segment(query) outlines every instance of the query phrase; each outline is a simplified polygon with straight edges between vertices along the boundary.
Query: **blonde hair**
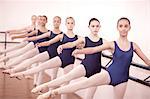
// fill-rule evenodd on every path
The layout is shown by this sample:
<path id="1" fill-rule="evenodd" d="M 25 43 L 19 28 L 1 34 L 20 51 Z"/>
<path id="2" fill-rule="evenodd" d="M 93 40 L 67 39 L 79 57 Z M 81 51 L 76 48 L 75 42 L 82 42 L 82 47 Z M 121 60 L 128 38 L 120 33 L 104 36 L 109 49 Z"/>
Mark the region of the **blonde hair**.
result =
<path id="1" fill-rule="evenodd" d="M 56 16 L 52 19 L 57 18 L 59 18 L 61 22 L 61 17 L 60 16 Z"/>
<path id="2" fill-rule="evenodd" d="M 75 21 L 73 17 L 67 17 L 66 19 L 66 23 L 68 19 L 72 19 L 74 22 L 75 24 Z"/>

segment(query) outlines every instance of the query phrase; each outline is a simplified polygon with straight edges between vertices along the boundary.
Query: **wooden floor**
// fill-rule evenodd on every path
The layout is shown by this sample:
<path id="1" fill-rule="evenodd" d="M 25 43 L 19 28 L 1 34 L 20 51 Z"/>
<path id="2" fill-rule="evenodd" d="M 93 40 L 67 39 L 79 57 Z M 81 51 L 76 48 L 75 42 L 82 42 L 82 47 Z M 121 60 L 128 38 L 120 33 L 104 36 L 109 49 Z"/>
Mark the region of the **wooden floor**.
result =
<path id="1" fill-rule="evenodd" d="M 32 84 L 32 80 L 29 80 L 25 79 L 19 80 L 15 78 L 11 78 L 6 74 L 2 74 L 2 70 L 0 70 L 0 99 L 35 99 L 36 96 L 35 95 L 30 93 L 30 91 L 33 87 Z"/>
<path id="2" fill-rule="evenodd" d="M 33 87 L 33 80 L 29 79 L 25 79 L 19 80 L 15 78 L 10 78 L 9 75 L 5 74 L 2 73 L 2 70 L 0 70 L 0 99 L 36 99 L 37 96 L 33 94 L 30 92 Z M 69 98 L 70 97 L 69 99 L 82 99 L 80 97 L 75 94 L 69 94 Z M 60 96 L 58 96 L 54 99 L 60 99 Z"/>

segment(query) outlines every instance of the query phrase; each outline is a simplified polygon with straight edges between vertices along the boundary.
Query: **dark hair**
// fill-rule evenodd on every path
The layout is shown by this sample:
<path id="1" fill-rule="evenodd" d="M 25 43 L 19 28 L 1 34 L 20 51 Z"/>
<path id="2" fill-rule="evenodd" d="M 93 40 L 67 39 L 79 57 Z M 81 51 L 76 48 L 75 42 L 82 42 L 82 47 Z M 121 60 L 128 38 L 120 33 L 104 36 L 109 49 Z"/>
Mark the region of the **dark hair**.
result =
<path id="1" fill-rule="evenodd" d="M 98 21 L 100 24 L 100 21 L 96 18 L 91 18 L 89 22 L 89 26 L 90 25 L 92 21 Z"/>
<path id="2" fill-rule="evenodd" d="M 127 20 L 130 26 L 130 20 L 129 19 L 125 17 L 121 17 L 117 22 L 117 27 L 119 22 L 119 21 L 123 20 Z"/>
<path id="3" fill-rule="evenodd" d="M 45 17 L 46 21 L 48 19 L 46 15 L 41 16 L 44 17 Z"/>

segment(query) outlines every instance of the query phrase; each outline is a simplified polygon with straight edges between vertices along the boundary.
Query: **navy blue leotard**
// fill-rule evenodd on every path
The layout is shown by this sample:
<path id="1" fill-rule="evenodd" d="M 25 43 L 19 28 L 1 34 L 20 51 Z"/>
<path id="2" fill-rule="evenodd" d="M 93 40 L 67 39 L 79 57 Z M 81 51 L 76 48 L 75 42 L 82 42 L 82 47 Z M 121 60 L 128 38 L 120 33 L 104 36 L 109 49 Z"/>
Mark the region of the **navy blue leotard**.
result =
<path id="1" fill-rule="evenodd" d="M 60 58 L 62 63 L 61 67 L 63 68 L 70 64 L 73 64 L 75 59 L 72 55 L 72 53 L 75 49 L 76 47 L 73 48 L 63 49 L 62 53 L 60 54 L 59 55 Z M 63 44 L 68 42 L 72 42 L 78 39 L 77 35 L 76 34 L 73 38 L 69 38 L 65 33 L 64 35 L 61 43 Z"/>
<path id="2" fill-rule="evenodd" d="M 107 68 L 107 70 L 110 76 L 111 80 L 110 85 L 116 86 L 117 85 L 128 81 L 129 75 L 129 71 L 130 65 L 132 61 L 133 53 L 133 44 L 131 41 L 130 45 L 130 49 L 128 51 L 124 51 L 120 49 L 115 40 L 114 42 L 115 46 L 115 50 L 113 54 L 112 64 Z"/>
<path id="3" fill-rule="evenodd" d="M 33 41 L 35 43 L 33 44 L 44 42 L 44 41 L 48 41 L 50 39 L 47 37 Z M 38 36 L 43 34 L 49 31 L 49 30 L 45 32 L 41 32 L 39 29 L 36 35 Z"/>
<path id="4" fill-rule="evenodd" d="M 43 38 L 38 40 L 32 41 L 35 43 L 33 44 L 44 42 L 49 40 L 49 38 L 47 37 L 45 38 Z M 47 51 L 48 46 L 41 46 L 43 47 L 38 47 L 40 53 L 45 52 L 43 51 Z M 40 32 L 42 31 L 38 30 L 37 36 L 40 35 L 41 35 L 46 32 Z M 49 31 L 48 29 L 47 33 Z"/>
<path id="5" fill-rule="evenodd" d="M 100 72 L 101 70 L 101 52 L 97 52 L 99 53 L 90 54 L 86 54 L 85 57 L 85 59 L 83 60 L 81 64 L 83 64 L 85 68 L 86 72 L 86 73 L 85 77 L 89 77 L 95 74 Z M 102 38 L 98 39 L 100 40 L 96 42 L 91 41 L 88 37 L 85 37 L 85 48 L 88 47 L 93 47 L 97 46 L 102 45 L 103 41 L 102 43 Z"/>
<path id="6" fill-rule="evenodd" d="M 32 30 L 28 31 L 28 34 L 32 33 L 31 32 L 36 30 L 36 28 L 35 28 Z M 31 36 L 27 36 L 30 37 L 36 36 L 36 34 L 35 34 Z M 30 40 L 30 42 L 31 42 L 31 41 Z"/>
<path id="7" fill-rule="evenodd" d="M 58 56 L 57 49 L 57 47 L 62 43 L 59 41 L 55 43 L 50 45 L 47 50 L 50 57 L 51 58 L 56 57 L 54 56 Z M 58 35 L 58 34 L 57 34 L 52 31 L 51 31 L 49 39 L 52 39 Z M 59 33 L 60 34 L 63 34 L 61 33 L 63 32 Z"/>

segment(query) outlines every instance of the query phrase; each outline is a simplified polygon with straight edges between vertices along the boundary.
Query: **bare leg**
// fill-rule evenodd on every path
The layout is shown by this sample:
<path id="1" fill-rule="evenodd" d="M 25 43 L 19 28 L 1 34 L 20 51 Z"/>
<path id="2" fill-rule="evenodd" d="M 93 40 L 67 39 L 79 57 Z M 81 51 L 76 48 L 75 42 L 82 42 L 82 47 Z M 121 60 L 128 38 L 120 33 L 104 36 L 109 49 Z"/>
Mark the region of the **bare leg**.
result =
<path id="1" fill-rule="evenodd" d="M 88 88 L 86 94 L 85 95 L 85 99 L 93 99 L 94 97 L 94 95 L 96 91 L 97 87 L 90 87 L 92 88 Z"/>
<path id="2" fill-rule="evenodd" d="M 19 43 L 21 44 L 17 44 L 17 45 L 4 50 L 1 50 L 0 52 L 1 54 L 6 53 L 11 51 L 16 50 L 23 47 L 27 45 L 29 43 L 26 41 L 24 42 Z"/>
<path id="3" fill-rule="evenodd" d="M 114 87 L 114 99 L 123 99 L 126 89 L 127 83 L 125 82 L 126 83 L 122 83 Z"/>

